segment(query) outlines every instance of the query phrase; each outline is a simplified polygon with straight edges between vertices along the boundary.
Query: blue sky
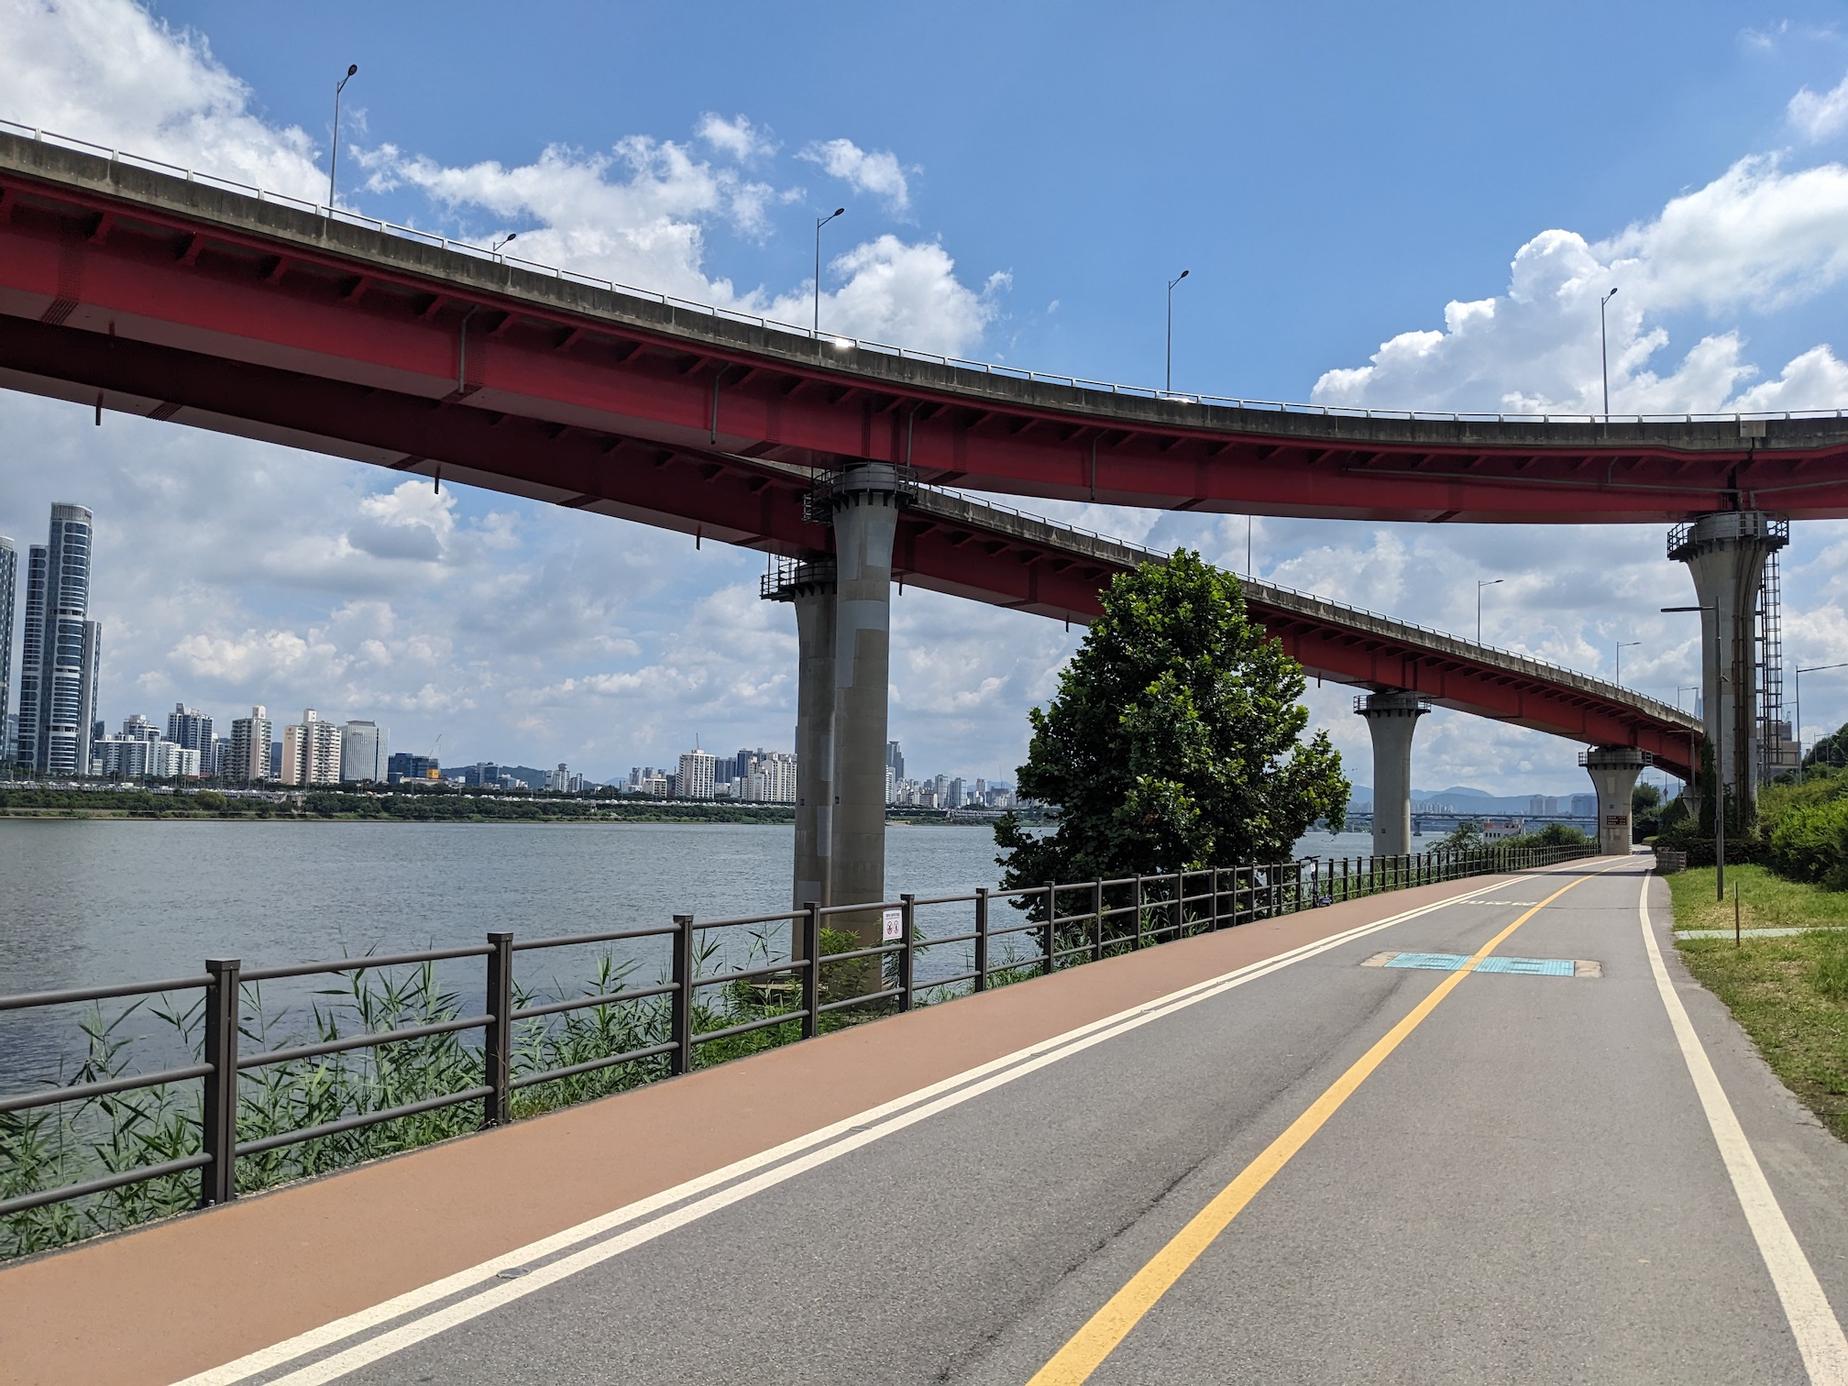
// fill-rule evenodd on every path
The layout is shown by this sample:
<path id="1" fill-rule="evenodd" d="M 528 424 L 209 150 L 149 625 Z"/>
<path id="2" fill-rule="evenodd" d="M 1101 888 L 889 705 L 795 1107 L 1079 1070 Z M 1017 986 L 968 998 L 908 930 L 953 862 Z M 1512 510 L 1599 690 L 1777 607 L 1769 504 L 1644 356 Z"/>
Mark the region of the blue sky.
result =
<path id="1" fill-rule="evenodd" d="M 1597 387 L 1596 290 L 1620 284 L 1612 315 L 1614 408 L 1831 407 L 1848 403 L 1840 334 L 1848 251 L 1848 37 L 1831 8 L 1143 5 L 893 7 L 320 5 L 283 25 L 270 6 L 0 0 L 0 115 L 308 195 L 324 185 L 332 80 L 357 61 L 340 131 L 343 200 L 375 214 L 475 236 L 518 229 L 527 254 L 649 287 L 806 318 L 815 211 L 849 207 L 827 231 L 823 320 L 862 335 L 1130 383 L 1161 379 L 1164 280 L 1191 268 L 1176 296 L 1175 385 L 1217 393 L 1409 407 L 1587 408 Z M 98 610 L 110 626 L 103 707 L 110 722 L 184 698 L 226 716 L 249 702 L 385 720 L 396 747 L 546 764 L 562 759 L 602 775 L 706 745 L 791 743 L 794 645 L 786 611 L 755 602 L 755 560 L 632 526 L 465 491 L 438 499 L 362 468 L 128 419 L 92 431 L 79 410 L 0 396 L 0 423 L 38 463 L 0 468 L 0 533 L 36 539 L 53 494 L 99 512 Z M 1259 520 L 1260 574 L 1450 630 L 1471 628 L 1475 576 L 1506 576 L 1485 610 L 1488 638 L 1608 676 L 1615 639 L 1641 638 L 1624 678 L 1671 700 L 1694 669 L 1693 633 L 1655 611 L 1688 591 L 1655 529 L 1471 530 Z M 899 604 L 893 723 L 913 769 L 1008 778 L 1071 639 L 1048 623 L 908 593 Z M 1569 744 L 1440 713 L 1420 732 L 1417 783 L 1556 792 L 1582 788 Z M 1785 569 L 1790 647 L 1809 664 L 1848 658 L 1848 529 L 1801 525 Z M 1062 506 L 1087 526 L 1242 563 L 1244 521 Z M 1360 783 L 1370 779 L 1363 729 L 1333 688 L 1312 696 Z M 1806 687 L 1810 734 L 1848 718 L 1848 684 Z"/>

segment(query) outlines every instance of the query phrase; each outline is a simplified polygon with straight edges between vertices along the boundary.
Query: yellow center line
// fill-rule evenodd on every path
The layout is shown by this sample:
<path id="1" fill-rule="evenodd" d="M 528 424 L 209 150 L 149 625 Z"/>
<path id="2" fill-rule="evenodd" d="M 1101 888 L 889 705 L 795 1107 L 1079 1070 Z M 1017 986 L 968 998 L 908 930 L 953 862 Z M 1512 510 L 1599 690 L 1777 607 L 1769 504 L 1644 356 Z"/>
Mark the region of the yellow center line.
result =
<path id="1" fill-rule="evenodd" d="M 1533 906 L 1488 941 L 1436 987 L 1350 1067 L 1197 1214 L 1066 1342 L 1064 1346 L 1030 1379 L 1029 1386 L 1075 1386 L 1086 1381 L 1202 1253 L 1416 1027 L 1487 957 L 1535 914 L 1590 877 L 1581 875 Z"/>

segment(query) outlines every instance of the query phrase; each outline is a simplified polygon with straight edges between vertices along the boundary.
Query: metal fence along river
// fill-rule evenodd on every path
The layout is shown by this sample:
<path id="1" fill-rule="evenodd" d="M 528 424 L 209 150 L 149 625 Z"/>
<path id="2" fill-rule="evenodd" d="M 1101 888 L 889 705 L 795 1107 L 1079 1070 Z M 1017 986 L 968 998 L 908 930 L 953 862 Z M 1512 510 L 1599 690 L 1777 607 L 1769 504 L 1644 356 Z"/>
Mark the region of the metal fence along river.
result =
<path id="1" fill-rule="evenodd" d="M 478 1125 L 489 1128 L 512 1119 L 514 1093 L 597 1071 L 624 1068 L 641 1080 L 689 1072 L 709 1045 L 772 1031 L 776 1040 L 814 1037 L 835 1016 L 850 1023 L 1169 941 L 1383 891 L 1550 864 L 1591 854 L 1591 848 L 1482 849 L 1240 866 L 928 897 L 902 893 L 894 899 L 701 921 L 684 914 L 657 926 L 524 939 L 498 929 L 479 944 L 266 967 L 246 967 L 236 958 L 212 958 L 191 976 L 0 996 L 0 1013 L 178 996 L 203 1009 L 203 1032 L 194 1063 L 0 1095 L 0 1145 L 24 1139 L 20 1115 L 56 1107 L 117 1102 L 126 1094 L 199 1082 L 195 1148 L 145 1163 L 115 1155 L 106 1169 L 80 1181 L 14 1192 L 0 1201 L 1 1218 L 198 1170 L 198 1204 L 224 1203 L 238 1194 L 238 1160 L 442 1109 L 478 1104 Z M 269 981 L 334 977 L 459 961 L 480 963 L 485 1002 L 479 1013 L 442 1015 L 314 1042 L 241 1052 L 254 990 Z M 239 1077 L 459 1033 L 479 1038 L 469 1051 L 478 1081 L 291 1129 L 244 1135 L 240 1121 L 252 1108 Z M 520 961 L 562 948 L 664 940 L 671 960 L 666 978 L 652 984 L 523 1003 L 515 973 Z M 522 1067 L 515 1059 L 516 1028 L 580 1012 L 647 1007 L 658 1039 L 563 1065 Z M 787 951 L 757 964 L 700 976 L 703 938 L 731 931 L 782 932 L 787 927 Z M 945 948 L 957 950 L 964 970 L 919 981 L 919 958 Z M 940 933 L 920 923 L 957 910 L 962 923 Z M 998 901 L 1020 917 L 994 915 Z"/>

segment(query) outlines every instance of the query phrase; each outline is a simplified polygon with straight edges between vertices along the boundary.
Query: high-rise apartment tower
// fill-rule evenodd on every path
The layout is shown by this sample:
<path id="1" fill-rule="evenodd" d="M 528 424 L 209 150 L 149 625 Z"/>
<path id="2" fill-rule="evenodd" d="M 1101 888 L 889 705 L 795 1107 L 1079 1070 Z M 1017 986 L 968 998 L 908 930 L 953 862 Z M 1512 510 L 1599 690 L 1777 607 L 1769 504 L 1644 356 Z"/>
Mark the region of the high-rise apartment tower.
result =
<path id="1" fill-rule="evenodd" d="M 48 775 L 82 775 L 90 772 L 90 746 L 98 699 L 101 627 L 87 618 L 91 576 L 93 517 L 89 510 L 73 504 L 53 504 L 47 545 L 32 545 L 28 554 L 27 598 L 22 643 L 19 708 L 19 760 L 28 769 Z"/>

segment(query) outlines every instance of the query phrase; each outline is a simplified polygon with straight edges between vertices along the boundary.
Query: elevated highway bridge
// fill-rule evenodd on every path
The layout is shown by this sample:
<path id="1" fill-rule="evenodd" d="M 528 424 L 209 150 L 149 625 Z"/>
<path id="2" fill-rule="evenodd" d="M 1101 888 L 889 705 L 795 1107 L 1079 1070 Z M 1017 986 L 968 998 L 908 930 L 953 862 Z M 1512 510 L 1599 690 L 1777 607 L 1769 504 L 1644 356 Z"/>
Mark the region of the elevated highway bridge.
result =
<path id="1" fill-rule="evenodd" d="M 1349 519 L 1502 522 L 1728 521 L 1762 503 L 1801 517 L 1848 515 L 1848 421 L 1837 415 L 1600 421 L 1334 412 L 1159 394 L 979 366 L 784 327 L 508 260 L 424 234 L 0 130 L 0 385 L 119 411 L 224 431 L 832 564 L 826 582 L 789 587 L 806 640 L 805 679 L 844 690 L 826 710 L 820 693 L 799 716 L 798 751 L 836 744 L 840 775 L 803 793 L 821 815 L 808 836 L 835 840 L 844 822 L 879 823 L 883 746 L 890 579 L 1082 623 L 1111 575 L 1155 555 L 931 488 L 940 483 L 1044 498 Z M 1678 775 L 1691 774 L 1705 729 L 1664 705 L 1582 675 L 1254 581 L 1250 609 L 1314 675 L 1413 698 L 1356 708 L 1407 757 L 1416 715 L 1430 702 L 1649 757 Z M 884 865 L 866 840 L 796 876 L 825 895 L 876 899 Z M 834 573 L 850 569 L 865 586 L 852 600 L 871 627 L 836 631 Z M 818 474 L 836 479 L 824 506 L 811 495 Z"/>

